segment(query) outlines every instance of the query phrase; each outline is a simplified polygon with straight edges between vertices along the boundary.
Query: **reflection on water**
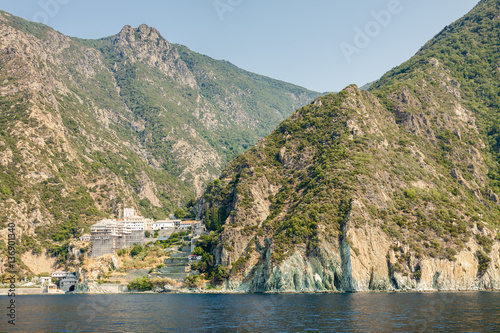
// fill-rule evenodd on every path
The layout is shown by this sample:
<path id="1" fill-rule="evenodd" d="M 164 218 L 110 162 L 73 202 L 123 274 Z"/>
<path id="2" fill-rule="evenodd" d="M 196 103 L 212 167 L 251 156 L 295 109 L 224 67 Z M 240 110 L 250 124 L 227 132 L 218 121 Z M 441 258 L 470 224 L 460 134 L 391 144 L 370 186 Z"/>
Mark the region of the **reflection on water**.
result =
<path id="1" fill-rule="evenodd" d="M 17 318 L 15 330 L 9 328 L 4 318 L 0 324 L 0 331 L 31 332 L 301 332 L 305 331 L 334 332 L 452 332 L 460 331 L 475 332 L 500 332 L 500 292 L 465 292 L 461 293 L 367 293 L 345 294 L 301 294 L 183 295 L 154 294 L 112 295 L 66 295 L 20 296 L 16 298 Z M 8 298 L 0 296 L 0 306 L 7 305 Z"/>

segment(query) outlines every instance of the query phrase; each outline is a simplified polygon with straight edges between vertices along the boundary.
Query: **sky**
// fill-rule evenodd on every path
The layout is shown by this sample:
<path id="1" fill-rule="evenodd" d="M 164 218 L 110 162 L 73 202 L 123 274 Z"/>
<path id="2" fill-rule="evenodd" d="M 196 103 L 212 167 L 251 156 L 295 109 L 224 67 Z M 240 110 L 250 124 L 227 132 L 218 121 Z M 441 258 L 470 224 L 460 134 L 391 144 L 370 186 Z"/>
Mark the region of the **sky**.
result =
<path id="1" fill-rule="evenodd" d="M 0 9 L 32 21 L 42 22 L 67 35 L 83 38 L 101 38 L 118 33 L 124 25 L 138 26 L 144 23 L 157 29 L 168 41 L 185 45 L 192 50 L 217 59 L 224 59 L 244 69 L 321 92 L 339 91 L 353 82 L 360 86 L 377 79 L 387 71 L 407 60 L 422 46 L 446 26 L 463 16 L 477 4 L 478 0 L 299 0 L 122 0 L 0 0 Z"/>

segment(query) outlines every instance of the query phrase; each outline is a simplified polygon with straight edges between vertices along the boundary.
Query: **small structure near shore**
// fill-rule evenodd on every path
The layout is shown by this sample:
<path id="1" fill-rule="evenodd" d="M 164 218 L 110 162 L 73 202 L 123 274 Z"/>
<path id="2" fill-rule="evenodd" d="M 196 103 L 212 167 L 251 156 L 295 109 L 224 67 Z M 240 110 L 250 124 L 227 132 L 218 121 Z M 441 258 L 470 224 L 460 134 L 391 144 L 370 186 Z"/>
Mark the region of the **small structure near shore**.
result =
<path id="1" fill-rule="evenodd" d="M 60 288 L 65 292 L 71 292 L 75 290 L 75 287 L 77 283 L 77 280 L 75 276 L 73 275 L 69 275 L 61 280 L 60 283 Z"/>
<path id="2" fill-rule="evenodd" d="M 50 277 L 40 277 L 39 280 L 39 284 L 42 286 L 46 285 L 51 283 L 51 279 L 53 278 Z"/>
<path id="3" fill-rule="evenodd" d="M 43 293 L 52 294 L 58 294 L 63 293 L 65 292 L 59 289 L 58 289 L 56 285 L 52 283 L 50 283 L 44 288 Z"/>

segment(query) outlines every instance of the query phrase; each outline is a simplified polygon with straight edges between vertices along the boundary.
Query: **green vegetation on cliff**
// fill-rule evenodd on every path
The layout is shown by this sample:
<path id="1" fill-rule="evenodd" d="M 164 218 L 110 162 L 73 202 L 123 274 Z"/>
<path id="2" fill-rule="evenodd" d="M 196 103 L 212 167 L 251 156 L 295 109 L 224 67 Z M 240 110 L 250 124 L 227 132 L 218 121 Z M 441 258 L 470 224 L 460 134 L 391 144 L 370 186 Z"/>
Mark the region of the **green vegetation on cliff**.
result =
<path id="1" fill-rule="evenodd" d="M 421 281 L 423 260 L 443 259 L 453 263 L 461 252 L 472 252 L 478 266 L 477 276 L 482 278 L 490 267 L 493 238 L 498 232 L 500 218 L 499 157 L 500 56 L 498 30 L 500 26 L 500 8 L 496 1 L 482 1 L 470 14 L 446 28 L 407 62 L 389 72 L 365 92 L 352 85 L 339 93 L 322 97 L 300 109 L 257 145 L 231 162 L 220 177 L 231 182 L 215 182 L 208 186 L 203 199 L 208 225 L 219 233 L 218 240 L 211 249 L 217 264 L 231 269 L 232 278 L 251 284 L 261 280 L 262 269 L 270 276 L 278 273 L 272 270 L 297 253 L 320 261 L 330 248 L 337 248 L 344 264 L 345 248 L 355 257 L 364 256 L 364 266 L 375 265 L 366 253 L 372 251 L 357 244 L 358 235 L 380 230 L 385 234 L 378 240 L 388 239 L 385 268 L 371 268 L 388 271 L 387 278 L 396 289 L 404 278 Z"/>
<path id="2" fill-rule="evenodd" d="M 431 69 L 437 67 L 445 69 L 445 74 L 452 84 L 451 91 L 460 93 L 462 104 L 475 115 L 479 129 L 490 153 L 491 157 L 487 155 L 486 160 L 490 169 L 489 176 L 495 192 L 500 193 L 500 178 L 499 173 L 500 151 L 500 87 L 500 47 L 498 43 L 498 31 L 500 27 L 500 4 L 490 0 L 483 0 L 468 14 L 456 22 L 446 27 L 434 38 L 425 45 L 421 49 L 413 58 L 385 74 L 381 79 L 373 84 L 369 89 L 379 96 L 384 96 L 396 86 L 403 84 L 408 86 L 410 90 L 414 88 L 418 89 L 419 83 L 424 80 L 428 82 L 434 87 L 439 85 L 439 78 L 433 77 Z"/>

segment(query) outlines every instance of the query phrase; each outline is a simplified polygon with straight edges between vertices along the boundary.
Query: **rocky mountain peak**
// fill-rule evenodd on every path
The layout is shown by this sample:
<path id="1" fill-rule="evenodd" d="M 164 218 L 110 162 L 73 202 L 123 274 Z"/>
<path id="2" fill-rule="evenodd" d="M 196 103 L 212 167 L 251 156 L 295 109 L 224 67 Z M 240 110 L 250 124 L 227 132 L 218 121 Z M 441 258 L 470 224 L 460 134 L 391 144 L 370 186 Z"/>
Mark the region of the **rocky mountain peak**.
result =
<path id="1" fill-rule="evenodd" d="M 147 42 L 151 42 L 155 43 L 160 47 L 165 47 L 170 50 L 171 44 L 165 39 L 161 35 L 158 30 L 145 24 L 141 24 L 138 28 L 134 28 L 129 25 L 125 25 L 118 34 L 114 36 L 113 40 L 113 44 L 130 45 L 131 47 L 133 43 Z"/>
<path id="2" fill-rule="evenodd" d="M 112 44 L 121 48 L 121 52 L 129 58 L 133 63 L 137 62 L 141 62 L 147 65 L 158 69 L 178 83 L 182 85 L 197 89 L 197 84 L 194 77 L 180 57 L 176 49 L 165 39 L 161 35 L 158 30 L 145 24 L 141 24 L 137 29 L 129 25 L 124 26 L 118 34 L 111 38 Z"/>

